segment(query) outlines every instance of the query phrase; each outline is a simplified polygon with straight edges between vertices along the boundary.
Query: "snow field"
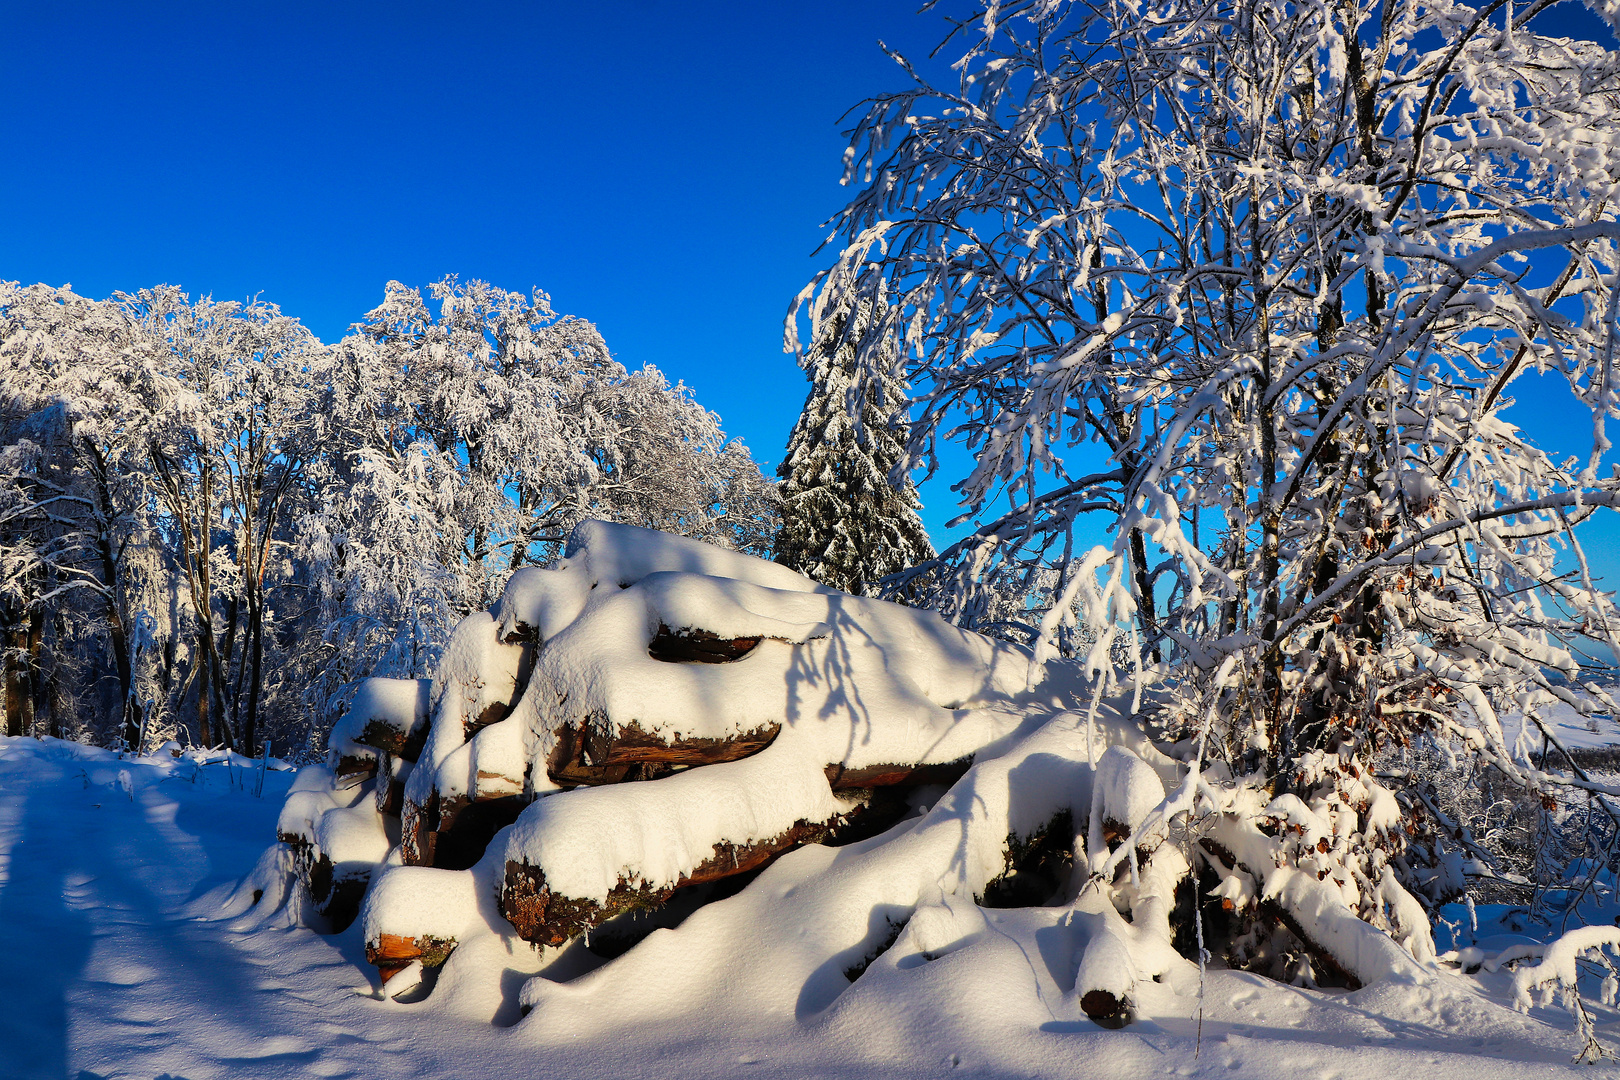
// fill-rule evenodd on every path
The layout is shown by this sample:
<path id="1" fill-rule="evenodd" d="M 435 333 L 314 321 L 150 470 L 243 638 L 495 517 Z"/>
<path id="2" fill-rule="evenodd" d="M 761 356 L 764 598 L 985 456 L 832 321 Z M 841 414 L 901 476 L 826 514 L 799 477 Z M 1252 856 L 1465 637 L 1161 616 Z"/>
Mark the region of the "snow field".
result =
<path id="1" fill-rule="evenodd" d="M 699 910 L 676 929 L 659 931 L 628 954 L 568 984 L 530 977 L 563 957 L 507 938 L 469 938 L 444 966 L 432 995 L 412 1006 L 380 997 L 363 955 L 364 927 L 326 938 L 298 924 L 287 909 L 246 911 L 236 884 L 249 875 L 294 775 L 271 771 L 259 800 L 224 760 L 126 759 L 72 744 L 0 739 L 0 921 L 9 928 L 7 1008 L 0 1011 L 1 1076 L 78 1078 L 455 1077 L 867 1078 L 1094 1076 L 1509 1078 L 1614 1075 L 1609 1064 L 1574 1067 L 1568 1017 L 1557 1008 L 1512 1012 L 1512 972 L 1436 973 L 1420 985 L 1388 980 L 1351 994 L 1297 990 L 1247 973 L 1209 970 L 1200 1000 L 1196 967 L 1176 957 L 1159 981 L 1139 980 L 1136 1021 L 1122 1033 L 1104 1031 L 1079 1014 L 1072 986 L 1092 930 L 1084 911 L 1065 907 L 987 910 L 927 882 L 888 872 L 875 852 L 900 840 L 920 848 L 950 820 L 948 803 L 890 836 L 839 849 L 811 847 L 787 855 L 739 895 Z M 851 984 L 845 973 L 896 932 L 904 927 Z M 1614 1039 L 1615 1013 L 1599 1010 L 1600 1037 Z M 536 1009 L 519 1022 L 520 999 Z"/>

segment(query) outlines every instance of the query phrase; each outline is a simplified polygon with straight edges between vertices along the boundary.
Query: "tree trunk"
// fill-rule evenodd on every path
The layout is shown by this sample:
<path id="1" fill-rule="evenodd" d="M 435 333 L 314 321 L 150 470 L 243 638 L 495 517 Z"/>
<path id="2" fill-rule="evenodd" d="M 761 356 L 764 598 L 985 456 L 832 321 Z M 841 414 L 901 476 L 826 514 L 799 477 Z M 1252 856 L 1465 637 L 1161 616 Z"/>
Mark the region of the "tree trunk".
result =
<path id="1" fill-rule="evenodd" d="M 29 697 L 24 662 L 26 655 L 26 625 L 20 613 L 8 603 L 6 607 L 7 620 L 0 638 L 0 656 L 3 660 L 4 678 L 5 735 L 13 737 L 21 736 L 24 732 L 24 702 Z"/>
<path id="2" fill-rule="evenodd" d="M 190 556 L 195 566 L 194 606 L 198 627 L 197 654 L 193 662 L 198 665 L 198 737 L 203 746 L 210 746 L 214 743 L 210 720 L 210 708 L 213 698 L 209 660 L 213 644 L 211 628 L 209 558 L 211 544 L 209 502 L 210 469 L 205 465 L 201 470 L 201 512 L 199 516 L 198 531 Z"/>
<path id="3" fill-rule="evenodd" d="M 263 683 L 262 606 L 258 601 L 256 591 L 249 596 L 249 655 L 246 660 L 251 667 L 246 706 L 246 717 L 242 732 L 243 741 L 250 756 L 258 754 L 258 712 Z"/>
<path id="4" fill-rule="evenodd" d="M 1140 608 L 1139 613 L 1145 640 L 1151 643 L 1149 655 L 1153 663 L 1158 663 L 1163 660 L 1158 638 L 1153 583 L 1147 564 L 1144 537 L 1141 529 L 1133 529 L 1130 541 L 1130 551 L 1139 597 Z"/>
<path id="5" fill-rule="evenodd" d="M 107 479 L 108 468 L 106 457 L 94 443 L 87 439 L 79 443 L 94 481 L 97 521 L 96 539 L 105 593 L 105 608 L 123 705 L 123 742 L 138 753 L 143 725 L 142 709 L 136 691 L 128 631 L 123 614 L 118 568 L 120 552 L 114 549 L 111 530 L 115 515 L 110 486 Z"/>

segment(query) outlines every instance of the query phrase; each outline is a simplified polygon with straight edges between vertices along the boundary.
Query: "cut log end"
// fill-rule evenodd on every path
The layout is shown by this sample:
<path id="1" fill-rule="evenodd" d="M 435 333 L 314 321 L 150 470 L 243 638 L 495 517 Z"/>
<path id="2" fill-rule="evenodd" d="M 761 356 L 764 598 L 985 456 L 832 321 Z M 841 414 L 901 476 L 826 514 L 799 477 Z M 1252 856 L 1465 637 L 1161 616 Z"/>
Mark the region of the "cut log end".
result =
<path id="1" fill-rule="evenodd" d="M 638 780 L 656 779 L 678 766 L 697 766 L 740 760 L 768 747 L 780 731 L 781 724 L 771 724 L 722 739 L 700 738 L 667 738 L 644 730 L 633 722 L 617 728 L 604 716 L 592 716 L 560 727 L 556 733 L 556 745 L 547 762 L 548 777 L 555 783 L 565 786 L 594 786 Z"/>
<path id="2" fill-rule="evenodd" d="M 387 718 L 371 718 L 366 722 L 360 735 L 355 738 L 355 742 L 412 762 L 416 761 L 425 742 L 431 725 L 420 721 L 407 730 L 402 730 Z"/>
<path id="3" fill-rule="evenodd" d="M 508 861 L 499 900 L 501 911 L 521 937 L 531 942 L 546 944 L 560 944 L 566 937 L 556 941 L 552 940 L 554 936 L 547 926 L 551 895 L 545 884 L 543 873 L 537 868 L 518 861 Z"/>
<path id="4" fill-rule="evenodd" d="M 489 843 L 500 829 L 513 823 L 531 799 L 518 794 L 474 799 L 461 795 L 437 799 L 438 812 L 429 849 L 432 865 L 441 869 L 462 870 L 470 869 L 483 855 Z"/>
<path id="5" fill-rule="evenodd" d="M 853 768 L 840 763 L 829 764 L 825 770 L 829 785 L 836 791 L 852 791 L 882 787 L 903 785 L 912 787 L 928 785 L 951 786 L 965 774 L 973 762 L 971 756 L 954 761 L 935 764 L 878 764 Z"/>
<path id="6" fill-rule="evenodd" d="M 759 644 L 760 637 L 722 638 L 709 631 L 696 628 L 673 629 L 661 623 L 648 648 L 649 654 L 655 660 L 674 663 L 727 663 L 742 659 Z"/>
<path id="7" fill-rule="evenodd" d="M 1083 995 L 1080 1002 L 1082 1011 L 1099 1026 L 1110 1029 L 1119 1029 L 1125 1027 L 1131 1020 L 1129 1001 L 1105 990 L 1093 989 Z"/>
<path id="8" fill-rule="evenodd" d="M 620 912 L 641 908 L 654 908 L 664 903 L 678 889 L 719 880 L 763 868 L 780 855 L 802 845 L 821 841 L 842 820 L 842 816 L 829 822 L 800 821 L 779 836 L 742 845 L 715 843 L 714 854 L 667 886 L 632 885 L 623 880 L 610 891 L 606 903 L 558 895 L 548 888 L 541 868 L 519 861 L 508 861 L 499 899 L 500 910 L 522 938 L 536 944 L 558 946 Z"/>
<path id="9" fill-rule="evenodd" d="M 424 968 L 433 968 L 442 965 L 454 950 L 457 943 L 454 938 L 414 937 L 384 933 L 375 941 L 368 941 L 366 948 L 366 960 L 378 968 L 381 981 L 384 985 L 413 962 L 420 961 Z"/>
<path id="10" fill-rule="evenodd" d="M 351 788 L 371 780 L 378 772 L 378 760 L 373 756 L 340 755 L 334 769 L 338 789 Z"/>
<path id="11" fill-rule="evenodd" d="M 334 865 L 325 853 L 319 853 L 300 862 L 301 876 L 317 910 L 328 919 L 333 933 L 340 933 L 349 927 L 357 917 L 369 884 L 369 877 L 338 876 Z"/>

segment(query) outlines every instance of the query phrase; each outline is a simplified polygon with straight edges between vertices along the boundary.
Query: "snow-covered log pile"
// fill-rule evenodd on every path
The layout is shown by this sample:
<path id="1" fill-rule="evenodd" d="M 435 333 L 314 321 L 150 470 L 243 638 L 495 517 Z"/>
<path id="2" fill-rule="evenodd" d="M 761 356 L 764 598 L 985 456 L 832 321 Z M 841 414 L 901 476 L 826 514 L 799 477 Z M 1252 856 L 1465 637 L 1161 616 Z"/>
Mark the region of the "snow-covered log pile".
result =
<path id="1" fill-rule="evenodd" d="M 1275 794 L 1206 756 L 1205 730 L 1222 700 L 1153 738 L 1143 721 L 1158 691 L 1110 696 L 1068 660 L 1034 665 L 1027 650 L 953 628 L 933 613 L 830 591 L 775 564 L 647 530 L 589 522 L 576 530 L 564 561 L 514 574 L 495 610 L 463 620 L 432 683 L 368 680 L 333 733 L 328 763 L 301 772 L 278 826 L 292 857 L 260 863 L 295 868 L 316 910 L 338 927 L 361 915 L 367 954 L 387 983 L 399 972 L 444 970 L 484 1001 L 514 973 L 542 975 L 521 992 L 526 1007 L 562 1008 L 590 986 L 683 985 L 687 1003 L 718 991 L 705 978 L 789 1010 L 831 1001 L 882 957 L 941 957 L 984 930 L 987 908 L 1029 910 L 1029 931 L 1061 924 L 1075 947 L 1062 987 L 1074 1014 L 1113 1027 L 1196 988 L 1200 944 L 1233 963 L 1298 982 L 1361 986 L 1392 976 L 1419 981 L 1435 956 L 1427 916 L 1392 870 L 1406 838 L 1400 806 L 1351 747 L 1316 754 L 1289 793 Z M 575 978 L 634 947 L 634 954 L 585 980 Z"/>

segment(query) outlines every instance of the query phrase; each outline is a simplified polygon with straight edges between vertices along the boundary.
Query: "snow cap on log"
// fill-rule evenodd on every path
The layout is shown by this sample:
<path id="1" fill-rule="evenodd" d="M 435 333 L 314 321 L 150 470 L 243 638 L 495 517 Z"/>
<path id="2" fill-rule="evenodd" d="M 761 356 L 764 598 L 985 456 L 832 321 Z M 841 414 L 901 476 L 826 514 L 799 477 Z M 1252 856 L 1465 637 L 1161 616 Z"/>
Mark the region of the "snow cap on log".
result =
<path id="1" fill-rule="evenodd" d="M 361 681 L 344 714 L 334 726 L 328 743 L 336 749 L 341 742 L 367 746 L 414 762 L 426 737 L 430 714 L 429 699 L 431 680 L 378 678 L 369 678 Z"/>
<path id="2" fill-rule="evenodd" d="M 330 808 L 353 806 L 366 792 L 360 787 L 340 789 L 334 772 L 325 764 L 313 764 L 300 769 L 277 819 L 277 837 L 285 842 L 309 844 L 314 842 L 317 823 Z"/>
<path id="3" fill-rule="evenodd" d="M 578 617 L 594 590 L 628 587 L 654 573 L 669 571 L 736 580 L 779 591 L 826 594 L 833 592 L 784 566 L 667 533 L 591 519 L 578 525 L 570 535 L 564 559 L 552 568 L 525 568 L 512 575 L 493 614 L 503 641 L 535 636 L 546 642 Z"/>
<path id="4" fill-rule="evenodd" d="M 1133 835 L 1146 817 L 1164 800 L 1165 788 L 1158 773 L 1138 755 L 1120 746 L 1109 746 L 1097 761 L 1097 774 L 1093 791 L 1092 815 L 1117 824 Z"/>

